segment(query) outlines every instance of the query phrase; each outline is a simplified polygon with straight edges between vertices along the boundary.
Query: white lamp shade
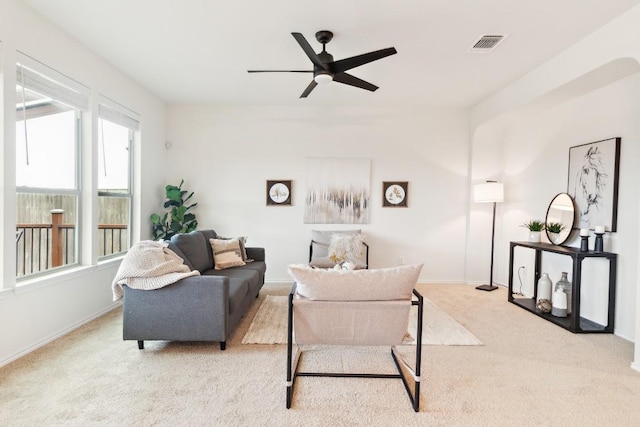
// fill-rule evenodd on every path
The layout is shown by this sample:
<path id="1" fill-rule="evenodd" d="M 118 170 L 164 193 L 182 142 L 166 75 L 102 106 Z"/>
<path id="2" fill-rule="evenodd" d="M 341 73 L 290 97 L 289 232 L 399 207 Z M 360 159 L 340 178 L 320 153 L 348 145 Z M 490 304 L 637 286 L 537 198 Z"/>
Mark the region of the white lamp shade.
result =
<path id="1" fill-rule="evenodd" d="M 476 184 L 473 189 L 474 195 L 474 202 L 481 203 L 498 202 L 502 202 L 504 199 L 504 188 L 502 183 L 494 182 L 486 182 L 484 183 Z"/>

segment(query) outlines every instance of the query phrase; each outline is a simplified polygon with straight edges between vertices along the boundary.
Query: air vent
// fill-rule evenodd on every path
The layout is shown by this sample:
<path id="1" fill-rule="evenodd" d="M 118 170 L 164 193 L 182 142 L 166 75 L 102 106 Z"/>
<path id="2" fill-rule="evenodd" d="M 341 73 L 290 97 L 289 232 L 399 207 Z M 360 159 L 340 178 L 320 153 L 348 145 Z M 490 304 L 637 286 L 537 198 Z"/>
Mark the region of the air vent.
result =
<path id="1" fill-rule="evenodd" d="M 506 37 L 508 35 L 482 35 L 479 39 L 469 50 L 469 52 L 480 53 L 485 53 L 490 52 L 496 48 Z"/>

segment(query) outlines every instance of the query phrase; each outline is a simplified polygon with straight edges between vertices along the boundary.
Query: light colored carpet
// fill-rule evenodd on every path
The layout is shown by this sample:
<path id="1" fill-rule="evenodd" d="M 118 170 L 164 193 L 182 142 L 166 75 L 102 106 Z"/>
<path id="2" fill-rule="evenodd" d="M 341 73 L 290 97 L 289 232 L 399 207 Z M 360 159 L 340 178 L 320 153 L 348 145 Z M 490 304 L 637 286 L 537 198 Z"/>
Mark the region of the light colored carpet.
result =
<path id="1" fill-rule="evenodd" d="M 268 295 L 262 303 L 249 328 L 242 340 L 242 344 L 285 344 L 287 340 L 287 314 L 288 296 Z M 423 332 L 423 345 L 482 345 L 482 342 L 450 316 L 428 299 L 424 297 Z M 415 337 L 417 332 L 416 317 L 417 308 L 414 306 L 410 315 L 409 332 L 411 336 Z M 411 344 L 415 345 L 415 341 Z"/>
<path id="2" fill-rule="evenodd" d="M 215 343 L 145 342 L 145 350 L 139 351 L 135 341 L 122 341 L 122 310 L 115 310 L 32 353 L 0 369 L 0 427 L 55 426 L 347 426 L 587 426 L 639 426 L 640 414 L 640 373 L 629 368 L 633 357 L 633 344 L 611 334 L 572 334 L 508 302 L 505 288 L 486 293 L 463 284 L 418 285 L 418 290 L 484 342 L 483 346 L 424 346 L 422 365 L 421 411 L 414 414 L 401 381 L 359 378 L 298 378 L 292 408 L 285 409 L 286 347 L 281 345 L 243 345 L 239 344 L 263 300 L 269 295 L 286 295 L 290 286 L 266 285 L 228 341 L 225 352 Z M 312 366 L 329 371 L 337 366 L 349 371 L 365 369 L 395 371 L 387 349 L 382 353 L 367 347 L 341 351 L 316 349 L 304 353 L 301 370 Z M 410 353 L 416 347 L 401 346 Z M 17 331 L 30 325 L 15 325 Z"/>

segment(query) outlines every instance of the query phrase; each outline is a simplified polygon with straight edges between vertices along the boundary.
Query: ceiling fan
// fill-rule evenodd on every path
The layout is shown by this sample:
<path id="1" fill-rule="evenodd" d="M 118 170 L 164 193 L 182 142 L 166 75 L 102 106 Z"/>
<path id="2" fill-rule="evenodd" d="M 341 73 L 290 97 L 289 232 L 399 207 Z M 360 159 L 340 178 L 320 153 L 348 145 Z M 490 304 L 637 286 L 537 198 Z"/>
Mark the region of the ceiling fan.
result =
<path id="1" fill-rule="evenodd" d="M 326 51 L 326 45 L 333 37 L 332 31 L 322 30 L 315 34 L 317 41 L 321 43 L 323 47 L 322 51 L 316 54 L 313 49 L 301 33 L 293 32 L 293 36 L 313 64 L 313 70 L 248 70 L 249 73 L 280 72 L 305 73 L 313 73 L 313 79 L 301 95 L 300 98 L 306 98 L 317 85 L 327 83 L 333 81 L 367 90 L 374 92 L 378 87 L 368 82 L 347 73 L 345 71 L 397 53 L 396 49 L 392 47 L 363 54 L 336 61 L 333 60 L 333 56 Z"/>

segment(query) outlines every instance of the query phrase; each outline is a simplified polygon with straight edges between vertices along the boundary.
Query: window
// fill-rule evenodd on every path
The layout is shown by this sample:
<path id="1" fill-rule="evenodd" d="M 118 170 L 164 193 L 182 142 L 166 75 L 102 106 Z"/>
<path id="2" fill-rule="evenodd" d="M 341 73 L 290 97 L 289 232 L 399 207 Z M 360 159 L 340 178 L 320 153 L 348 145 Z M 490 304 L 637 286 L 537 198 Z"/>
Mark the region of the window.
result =
<path id="1" fill-rule="evenodd" d="M 132 154 L 134 135 L 138 127 L 138 122 L 116 109 L 101 103 L 99 109 L 98 138 L 98 155 L 99 159 L 98 170 L 98 243 L 99 257 L 105 257 L 127 251 L 130 245 L 131 213 L 132 206 L 131 177 Z"/>
<path id="2" fill-rule="evenodd" d="M 78 214 L 80 202 L 79 168 L 81 112 L 87 108 L 86 88 L 24 55 L 20 55 L 17 66 L 16 143 L 16 271 L 18 278 L 78 263 L 79 244 L 80 240 Z"/>

